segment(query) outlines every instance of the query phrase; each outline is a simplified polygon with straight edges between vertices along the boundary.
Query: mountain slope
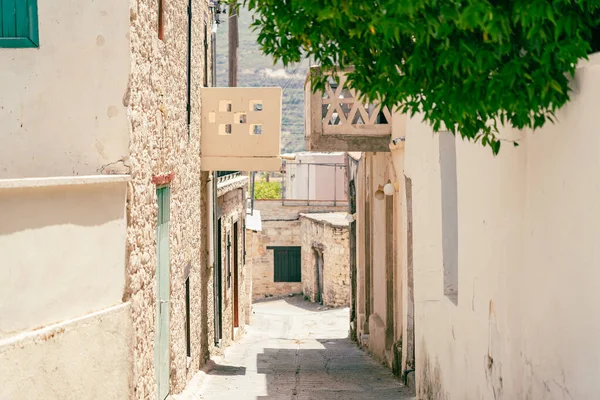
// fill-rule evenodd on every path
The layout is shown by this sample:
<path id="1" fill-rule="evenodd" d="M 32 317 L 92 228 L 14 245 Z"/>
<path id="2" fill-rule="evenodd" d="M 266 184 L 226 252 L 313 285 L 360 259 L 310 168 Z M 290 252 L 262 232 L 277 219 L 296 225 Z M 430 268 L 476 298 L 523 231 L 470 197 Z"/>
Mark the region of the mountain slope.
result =
<path id="1" fill-rule="evenodd" d="M 304 83 L 308 69 L 308 60 L 286 69 L 279 63 L 274 65 L 271 57 L 263 55 L 256 41 L 257 35 L 250 27 L 252 16 L 247 10 L 241 8 L 238 25 L 240 41 L 238 51 L 238 86 L 255 87 L 269 87 L 278 86 L 283 88 L 282 144 L 282 152 L 289 152 L 300 151 L 304 149 Z M 222 23 L 218 26 L 217 35 L 217 86 L 228 86 L 228 26 L 229 16 L 222 14 L 221 19 Z"/>

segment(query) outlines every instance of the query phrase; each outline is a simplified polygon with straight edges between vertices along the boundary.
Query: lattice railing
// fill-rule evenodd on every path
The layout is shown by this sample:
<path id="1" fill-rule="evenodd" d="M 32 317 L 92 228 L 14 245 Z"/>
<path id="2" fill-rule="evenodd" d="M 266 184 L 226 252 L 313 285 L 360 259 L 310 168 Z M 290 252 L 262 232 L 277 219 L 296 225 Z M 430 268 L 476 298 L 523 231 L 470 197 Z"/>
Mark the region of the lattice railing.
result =
<path id="1" fill-rule="evenodd" d="M 311 128 L 313 132 L 325 135 L 331 134 L 338 135 L 370 135 L 383 136 L 391 134 L 391 125 L 392 117 L 389 109 L 376 102 L 366 103 L 360 100 L 360 96 L 353 90 L 346 86 L 346 74 L 339 74 L 339 84 L 333 77 L 329 78 L 324 90 L 316 93 L 310 93 L 310 82 L 307 80 L 307 96 L 310 100 Z M 312 73 L 319 73 L 319 68 L 313 68 Z"/>

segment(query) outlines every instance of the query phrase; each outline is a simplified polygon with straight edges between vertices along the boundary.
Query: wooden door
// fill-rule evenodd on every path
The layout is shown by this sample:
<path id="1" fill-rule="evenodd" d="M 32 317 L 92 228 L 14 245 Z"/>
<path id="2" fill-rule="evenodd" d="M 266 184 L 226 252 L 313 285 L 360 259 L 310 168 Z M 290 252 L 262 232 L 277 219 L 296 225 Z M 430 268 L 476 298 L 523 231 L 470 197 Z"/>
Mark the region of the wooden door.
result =
<path id="1" fill-rule="evenodd" d="M 157 237 L 157 315 L 155 342 L 155 361 L 158 390 L 158 400 L 164 400 L 169 393 L 169 380 L 170 348 L 169 344 L 170 338 L 169 330 L 170 316 L 170 257 L 169 234 L 170 206 L 170 187 L 157 188 L 158 210 Z"/>
<path id="2" fill-rule="evenodd" d="M 239 246 L 238 247 L 239 239 L 239 235 L 238 222 L 235 222 L 233 232 L 234 241 L 233 252 L 233 280 L 234 286 L 233 291 L 234 321 L 233 319 L 234 327 L 239 327 L 239 268 L 238 262 L 239 258 L 238 256 Z"/>

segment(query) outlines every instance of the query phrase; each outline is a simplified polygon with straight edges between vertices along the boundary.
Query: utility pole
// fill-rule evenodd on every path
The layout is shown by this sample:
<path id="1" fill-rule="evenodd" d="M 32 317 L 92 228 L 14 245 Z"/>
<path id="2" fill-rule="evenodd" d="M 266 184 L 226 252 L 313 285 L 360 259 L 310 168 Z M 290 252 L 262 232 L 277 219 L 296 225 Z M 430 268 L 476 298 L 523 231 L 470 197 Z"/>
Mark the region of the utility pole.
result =
<path id="1" fill-rule="evenodd" d="M 230 6 L 229 11 L 228 45 L 229 55 L 228 59 L 229 85 L 231 87 L 237 87 L 238 58 L 239 35 L 238 26 L 238 11 L 236 6 Z"/>

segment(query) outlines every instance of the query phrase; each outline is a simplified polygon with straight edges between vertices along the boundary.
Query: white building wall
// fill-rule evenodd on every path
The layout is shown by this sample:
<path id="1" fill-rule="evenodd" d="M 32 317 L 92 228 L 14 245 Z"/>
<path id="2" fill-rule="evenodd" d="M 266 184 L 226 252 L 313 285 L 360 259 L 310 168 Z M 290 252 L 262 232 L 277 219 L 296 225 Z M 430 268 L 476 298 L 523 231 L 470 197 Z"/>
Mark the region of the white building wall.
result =
<path id="1" fill-rule="evenodd" d="M 88 1 L 53 0 L 38 2 L 40 48 L 12 49 L 0 48 L 0 134 L 2 141 L 0 148 L 0 178 L 14 178 L 71 175 L 90 175 L 115 170 L 123 172 L 122 161 L 128 156 L 129 130 L 125 100 L 130 68 L 129 25 L 130 17 L 129 2 L 120 0 Z"/>
<path id="2" fill-rule="evenodd" d="M 295 161 L 287 161 L 286 168 L 285 182 L 286 192 L 286 199 L 303 200 L 316 200 L 331 201 L 333 200 L 346 201 L 346 176 L 344 167 L 345 163 L 345 157 L 344 153 L 297 153 Z M 340 164 L 335 168 L 334 164 Z M 319 165 L 321 164 L 332 164 L 330 165 Z"/>
<path id="3" fill-rule="evenodd" d="M 3 261 L 0 270 L 0 280 L 4 283 L 0 296 L 0 374 L 3 378 L 0 388 L 0 399 L 22 400 L 37 399 L 130 399 L 132 378 L 132 321 L 129 303 L 122 302 L 125 287 L 126 191 L 128 176 L 82 177 L 0 180 L 0 247 Z"/>
<path id="4" fill-rule="evenodd" d="M 4 340 L 0 340 L 0 373 L 3 377 L 0 392 L 0 399 L 21 400 L 41 399 L 48 400 L 94 400 L 98 399 L 115 400 L 130 399 L 132 394 L 131 385 L 132 379 L 131 312 L 129 302 L 98 312 Z"/>
<path id="5" fill-rule="evenodd" d="M 0 279 L 4 284 L 0 294 L 0 338 L 76 317 L 121 303 L 125 284 L 126 182 L 87 184 L 77 184 L 77 178 L 72 178 L 71 184 L 41 187 L 25 187 L 0 190 L 0 246 L 2 250 L 3 266 L 0 270 Z"/>
<path id="6" fill-rule="evenodd" d="M 504 138 L 519 141 L 519 148 L 504 142 L 499 156 L 493 157 L 489 149 L 457 139 L 458 297 L 454 300 L 444 294 L 439 138 L 416 118 L 407 123 L 405 174 L 412 179 L 415 297 L 416 360 L 417 386 L 420 398 L 449 399 L 591 399 L 600 397 L 596 380 L 600 373 L 600 346 L 597 341 L 600 331 L 596 296 L 600 287 L 597 244 L 600 240 L 600 227 L 595 221 L 600 217 L 600 165 L 597 109 L 600 104 L 600 55 L 594 55 L 589 62 L 582 62 L 574 82 L 573 101 L 557 114 L 559 122 L 535 132 L 503 131 Z"/>

